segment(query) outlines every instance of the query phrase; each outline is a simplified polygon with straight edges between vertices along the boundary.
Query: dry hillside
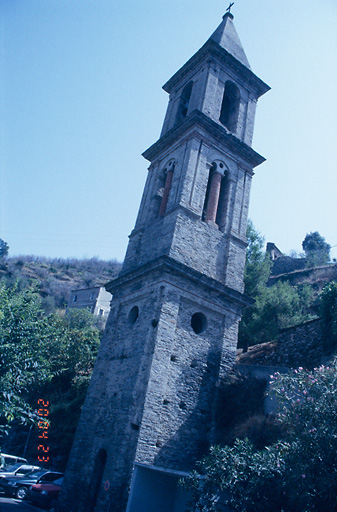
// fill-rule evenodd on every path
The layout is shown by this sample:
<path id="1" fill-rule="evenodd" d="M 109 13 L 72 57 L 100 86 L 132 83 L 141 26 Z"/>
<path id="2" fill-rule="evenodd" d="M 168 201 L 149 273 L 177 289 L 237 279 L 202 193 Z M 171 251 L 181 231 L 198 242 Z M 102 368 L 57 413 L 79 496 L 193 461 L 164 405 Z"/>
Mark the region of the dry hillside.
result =
<path id="1" fill-rule="evenodd" d="M 44 309 L 49 313 L 57 309 L 65 309 L 71 290 L 96 286 L 103 286 L 109 281 L 114 278 L 121 268 L 121 264 L 115 260 L 107 261 L 102 261 L 96 258 L 88 259 L 64 259 L 56 258 L 52 259 L 32 256 L 20 256 L 6 259 L 1 265 L 0 270 L 0 279 L 5 279 L 11 283 L 17 282 L 19 289 L 24 289 L 31 286 L 35 287 L 41 296 Z"/>

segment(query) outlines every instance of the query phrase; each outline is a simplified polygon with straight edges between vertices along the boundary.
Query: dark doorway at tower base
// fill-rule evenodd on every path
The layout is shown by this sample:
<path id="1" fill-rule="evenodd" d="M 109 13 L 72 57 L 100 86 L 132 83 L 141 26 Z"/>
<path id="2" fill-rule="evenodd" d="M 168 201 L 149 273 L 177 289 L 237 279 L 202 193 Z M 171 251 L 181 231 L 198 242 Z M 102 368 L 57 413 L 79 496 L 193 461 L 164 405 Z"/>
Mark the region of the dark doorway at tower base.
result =
<path id="1" fill-rule="evenodd" d="M 188 474 L 176 471 L 172 471 L 136 464 L 134 470 L 131 486 L 130 495 L 126 512 L 185 512 L 188 500 L 191 498 L 190 493 L 184 489 L 179 484 L 179 480 Z"/>

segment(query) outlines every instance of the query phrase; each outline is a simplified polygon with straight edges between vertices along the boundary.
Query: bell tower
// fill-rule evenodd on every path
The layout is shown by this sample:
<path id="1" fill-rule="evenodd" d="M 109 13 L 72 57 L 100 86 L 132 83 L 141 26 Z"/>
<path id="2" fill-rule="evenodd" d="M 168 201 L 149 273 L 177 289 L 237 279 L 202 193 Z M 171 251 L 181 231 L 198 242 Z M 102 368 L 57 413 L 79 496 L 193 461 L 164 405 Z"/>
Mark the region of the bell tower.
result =
<path id="1" fill-rule="evenodd" d="M 165 84 L 164 89 L 169 95 L 169 102 L 160 138 L 142 155 L 151 163 L 135 227 L 131 234 L 123 267 L 118 277 L 105 287 L 113 294 L 112 307 L 77 431 L 60 500 L 60 511 L 69 512 L 159 512 L 183 510 L 181 492 L 177 486 L 178 476 L 191 469 L 212 440 L 213 404 L 218 382 L 233 365 L 237 341 L 237 331 L 242 309 L 251 303 L 243 293 L 243 277 L 246 247 L 246 231 L 250 186 L 254 168 L 265 160 L 251 148 L 257 99 L 270 88 L 252 72 L 233 23 L 233 15 L 227 12 L 219 26 L 200 50 Z"/>

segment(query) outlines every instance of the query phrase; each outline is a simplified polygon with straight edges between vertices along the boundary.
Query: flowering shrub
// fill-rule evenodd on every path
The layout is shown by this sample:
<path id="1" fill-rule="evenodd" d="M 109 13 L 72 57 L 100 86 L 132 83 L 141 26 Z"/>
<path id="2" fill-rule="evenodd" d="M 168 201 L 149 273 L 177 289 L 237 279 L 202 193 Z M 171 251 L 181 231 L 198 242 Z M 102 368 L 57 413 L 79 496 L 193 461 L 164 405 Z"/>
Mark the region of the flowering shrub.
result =
<path id="1" fill-rule="evenodd" d="M 284 439 L 261 450 L 255 450 L 249 441 L 237 441 L 233 447 L 213 447 L 210 453 L 200 464 L 200 470 L 189 477 L 184 483 L 193 491 L 193 498 L 189 511 L 227 511 L 226 505 L 239 512 L 330 512 L 337 511 L 337 361 L 335 360 L 328 366 L 322 366 L 310 372 L 301 368 L 286 374 L 277 374 L 273 376 L 270 393 L 276 402 L 278 420 L 286 427 L 286 435 Z"/>

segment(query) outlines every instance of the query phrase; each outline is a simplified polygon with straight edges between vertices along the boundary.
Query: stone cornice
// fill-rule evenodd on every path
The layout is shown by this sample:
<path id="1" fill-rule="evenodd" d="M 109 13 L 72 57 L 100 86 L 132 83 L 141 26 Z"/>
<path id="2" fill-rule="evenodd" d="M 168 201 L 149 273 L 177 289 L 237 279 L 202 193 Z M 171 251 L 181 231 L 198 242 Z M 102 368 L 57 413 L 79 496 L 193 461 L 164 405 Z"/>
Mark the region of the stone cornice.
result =
<path id="1" fill-rule="evenodd" d="M 252 167 L 256 167 L 265 161 L 265 158 L 256 152 L 249 146 L 230 133 L 223 127 L 198 110 L 194 110 L 184 121 L 170 130 L 141 155 L 151 162 L 161 153 L 171 146 L 180 138 L 184 136 L 192 128 L 203 128 L 207 131 L 205 135 L 210 141 L 211 137 L 223 147 L 231 151 L 235 155 L 239 155 L 244 162 Z"/>
<path id="2" fill-rule="evenodd" d="M 106 290 L 113 294 L 118 288 L 132 283 L 140 278 L 144 278 L 151 274 L 156 274 L 165 277 L 165 275 L 178 275 L 206 288 L 210 291 L 216 292 L 220 296 L 238 306 L 244 308 L 253 304 L 254 300 L 244 294 L 224 285 L 218 281 L 199 272 L 167 256 L 162 256 L 154 260 L 124 274 L 121 272 L 118 277 L 104 286 Z"/>
<path id="3" fill-rule="evenodd" d="M 236 73 L 251 90 L 254 91 L 257 99 L 271 88 L 253 73 L 250 69 L 245 66 L 217 43 L 213 40 L 209 39 L 198 52 L 197 52 L 189 59 L 185 65 L 181 67 L 163 87 L 166 92 L 170 93 L 175 86 L 183 81 L 185 77 L 189 74 L 203 61 L 213 57 L 217 58 L 226 68 Z"/>

